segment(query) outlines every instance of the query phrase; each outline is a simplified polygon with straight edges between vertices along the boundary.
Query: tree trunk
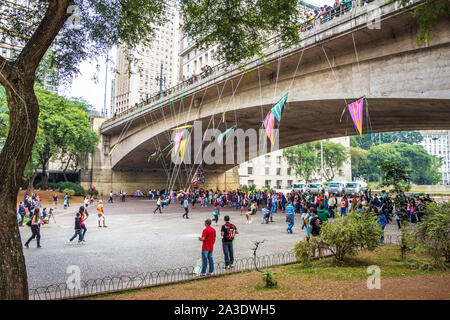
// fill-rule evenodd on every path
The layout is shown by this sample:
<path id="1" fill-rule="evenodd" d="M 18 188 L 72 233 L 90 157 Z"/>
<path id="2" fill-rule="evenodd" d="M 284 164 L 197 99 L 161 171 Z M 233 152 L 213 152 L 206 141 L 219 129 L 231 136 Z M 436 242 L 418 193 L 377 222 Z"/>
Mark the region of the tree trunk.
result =
<path id="1" fill-rule="evenodd" d="M 66 175 L 66 171 L 67 171 L 69 165 L 72 158 L 72 154 L 70 157 L 69 155 L 69 158 L 63 171 L 63 176 L 66 183 L 68 180 Z"/>
<path id="2" fill-rule="evenodd" d="M 0 155 L 0 175 L 3 179 L 0 188 L 0 300 L 13 299 L 28 299 L 28 291 L 27 274 L 20 235 L 16 215 L 17 196 L 23 173 L 31 152 L 35 137 L 39 112 L 39 106 L 33 88 L 34 77 L 25 76 L 23 70 L 16 69 L 7 76 L 9 86 L 5 86 L 10 117 L 10 130 L 3 149 Z"/>
<path id="3" fill-rule="evenodd" d="M 34 182 L 36 177 L 37 177 L 37 172 L 35 171 L 32 176 L 29 180 L 26 192 L 26 194 L 30 195 L 32 190 L 33 190 L 34 186 Z"/>
<path id="4" fill-rule="evenodd" d="M 3 180 L 0 184 L 0 300 L 23 299 L 28 299 L 28 290 L 27 273 L 16 215 L 17 196 L 26 164 L 30 156 L 36 133 L 39 113 L 39 105 L 34 92 L 34 82 L 36 70 L 45 53 L 51 45 L 59 32 L 70 15 L 67 10 L 70 5 L 74 4 L 73 0 L 49 0 L 45 15 L 17 58 L 11 62 L 0 56 L 0 83 L 5 87 L 9 114 L 10 126 L 7 139 L 0 155 L 0 176 Z"/>
<path id="5" fill-rule="evenodd" d="M 45 159 L 42 168 L 42 184 L 41 189 L 43 190 L 47 190 L 48 188 L 48 176 L 47 167 L 49 160 L 47 159 Z"/>

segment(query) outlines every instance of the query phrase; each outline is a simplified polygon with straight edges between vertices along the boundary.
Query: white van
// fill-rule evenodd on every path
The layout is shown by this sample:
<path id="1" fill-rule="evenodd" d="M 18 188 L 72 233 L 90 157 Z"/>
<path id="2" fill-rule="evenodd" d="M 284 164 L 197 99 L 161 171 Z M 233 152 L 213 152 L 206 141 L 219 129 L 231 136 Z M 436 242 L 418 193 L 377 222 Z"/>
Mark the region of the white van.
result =
<path id="1" fill-rule="evenodd" d="M 293 184 L 293 190 L 296 192 L 304 192 L 305 190 L 305 185 L 303 184 Z"/>
<path id="2" fill-rule="evenodd" d="M 322 184 L 318 183 L 310 183 L 312 184 L 308 184 L 307 191 L 308 191 L 312 194 L 319 194 L 322 190 Z"/>
<path id="3" fill-rule="evenodd" d="M 331 182 L 328 187 L 326 191 L 330 194 L 335 194 L 339 196 L 342 196 L 344 193 L 345 187 L 345 183 L 341 182 Z"/>
<path id="4" fill-rule="evenodd" d="M 359 194 L 367 189 L 367 184 L 364 182 L 347 182 L 345 186 L 345 191 L 344 191 L 346 195 L 354 195 Z"/>

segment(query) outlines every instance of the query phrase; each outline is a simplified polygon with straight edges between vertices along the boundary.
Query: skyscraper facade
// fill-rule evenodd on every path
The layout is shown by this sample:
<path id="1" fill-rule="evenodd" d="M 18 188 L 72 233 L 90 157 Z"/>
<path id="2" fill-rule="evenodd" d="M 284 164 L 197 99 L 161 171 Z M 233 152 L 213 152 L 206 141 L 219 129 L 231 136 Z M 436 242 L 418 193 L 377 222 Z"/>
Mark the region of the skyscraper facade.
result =
<path id="1" fill-rule="evenodd" d="M 179 13 L 176 2 L 171 0 L 167 0 L 167 6 L 164 13 L 168 19 L 166 24 L 156 27 L 154 38 L 152 42 L 149 46 L 139 45 L 132 49 L 127 48 L 119 44 L 117 58 L 117 74 L 115 80 L 115 93 L 114 104 L 111 105 L 111 115 L 119 114 L 150 96 L 159 92 L 160 88 L 164 89 L 174 85 L 178 82 L 179 58 L 178 60 L 179 46 Z"/>

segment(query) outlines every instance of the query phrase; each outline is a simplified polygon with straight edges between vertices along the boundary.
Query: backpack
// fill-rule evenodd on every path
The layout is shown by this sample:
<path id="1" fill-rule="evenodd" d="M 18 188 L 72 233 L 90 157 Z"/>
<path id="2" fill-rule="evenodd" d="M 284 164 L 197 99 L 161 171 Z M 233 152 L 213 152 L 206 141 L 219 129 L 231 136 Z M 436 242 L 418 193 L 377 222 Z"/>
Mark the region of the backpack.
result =
<path id="1" fill-rule="evenodd" d="M 231 224 L 225 225 L 227 232 L 226 239 L 231 241 L 234 240 L 236 228 L 233 224 L 229 223 Z"/>

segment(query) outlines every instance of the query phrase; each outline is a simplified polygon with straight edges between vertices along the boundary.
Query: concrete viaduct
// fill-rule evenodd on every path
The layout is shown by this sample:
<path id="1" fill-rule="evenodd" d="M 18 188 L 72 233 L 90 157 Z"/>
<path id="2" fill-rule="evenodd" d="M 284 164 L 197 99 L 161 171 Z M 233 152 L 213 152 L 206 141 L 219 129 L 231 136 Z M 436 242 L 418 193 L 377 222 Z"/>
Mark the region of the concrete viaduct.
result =
<path id="1" fill-rule="evenodd" d="M 243 130 L 260 128 L 262 120 L 270 109 L 286 92 L 290 94 L 280 123 L 279 148 L 317 140 L 357 134 L 347 110 L 340 122 L 342 112 L 346 104 L 362 96 L 367 98 L 372 132 L 411 130 L 450 129 L 450 22 L 444 18 L 436 23 L 430 41 L 416 44 L 418 25 L 411 12 L 420 1 L 414 1 L 411 7 L 404 9 L 388 0 L 376 0 L 369 6 L 353 6 L 352 10 L 323 24 L 316 24 L 314 28 L 303 33 L 301 42 L 293 48 L 283 48 L 275 43 L 268 46 L 265 62 L 257 58 L 238 67 L 215 68 L 213 73 L 190 84 L 181 84 L 171 90 L 170 94 L 141 105 L 106 121 L 98 119 L 93 124 L 101 135 L 98 151 L 82 174 L 82 183 L 86 188 L 93 184 L 104 194 L 112 190 L 117 193 L 121 189 L 130 194 L 139 189 L 145 192 L 149 188 L 167 188 L 168 165 L 156 160 L 148 161 L 148 156 L 160 145 L 162 149 L 170 143 L 173 128 L 201 120 L 203 129 L 211 128 L 212 116 L 217 126 L 225 112 L 227 126 L 235 125 Z M 234 165 L 214 164 L 204 166 L 207 188 L 231 189 L 237 187 L 236 173 L 224 173 Z M 177 180 L 173 184 L 175 188 L 185 186 L 192 168 L 181 165 Z M 366 119 L 363 132 L 367 132 Z"/>

